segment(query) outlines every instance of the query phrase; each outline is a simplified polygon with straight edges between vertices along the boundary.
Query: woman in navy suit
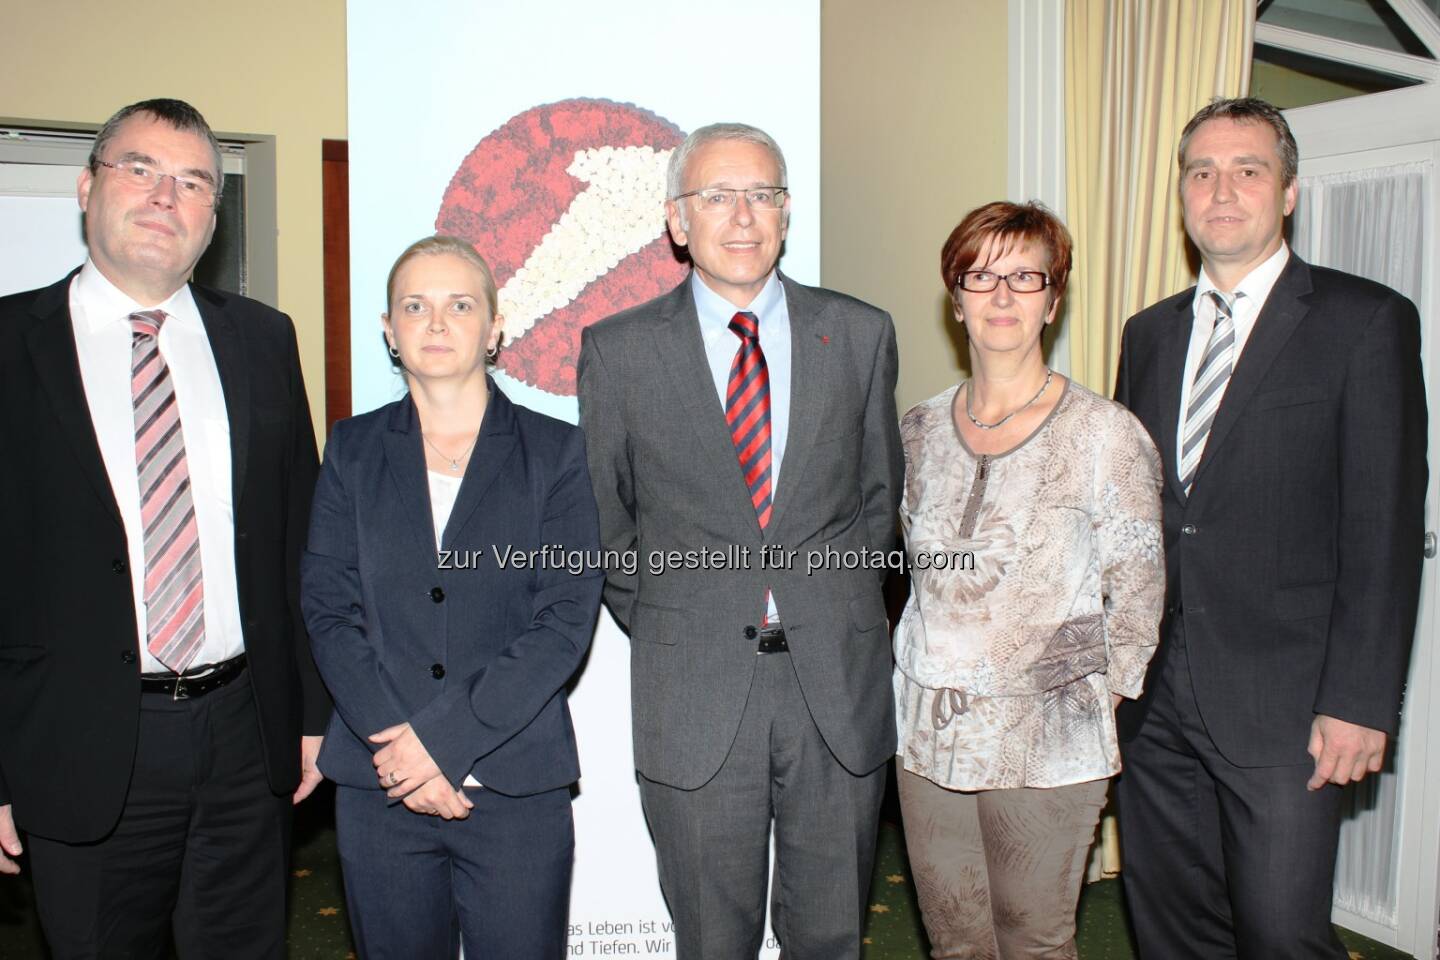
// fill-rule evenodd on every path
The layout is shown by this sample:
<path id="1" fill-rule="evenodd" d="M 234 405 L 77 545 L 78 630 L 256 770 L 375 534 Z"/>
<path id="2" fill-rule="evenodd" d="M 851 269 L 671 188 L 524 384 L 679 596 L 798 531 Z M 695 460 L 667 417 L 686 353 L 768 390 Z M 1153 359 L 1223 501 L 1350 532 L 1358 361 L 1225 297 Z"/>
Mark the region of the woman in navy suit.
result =
<path id="1" fill-rule="evenodd" d="M 580 772 L 564 688 L 590 644 L 604 573 L 582 561 L 599 555 L 597 519 L 580 429 L 512 404 L 486 373 L 503 331 L 495 284 L 486 262 L 463 240 L 440 236 L 420 240 L 400 255 L 388 278 L 384 336 L 410 387 L 406 398 L 334 425 L 316 490 L 308 547 L 302 563 L 302 604 L 317 662 L 337 707 L 319 758 L 320 769 L 335 781 L 338 842 L 356 945 L 362 958 L 455 956 L 461 938 L 471 958 L 562 958 L 574 845 L 569 793 Z"/>

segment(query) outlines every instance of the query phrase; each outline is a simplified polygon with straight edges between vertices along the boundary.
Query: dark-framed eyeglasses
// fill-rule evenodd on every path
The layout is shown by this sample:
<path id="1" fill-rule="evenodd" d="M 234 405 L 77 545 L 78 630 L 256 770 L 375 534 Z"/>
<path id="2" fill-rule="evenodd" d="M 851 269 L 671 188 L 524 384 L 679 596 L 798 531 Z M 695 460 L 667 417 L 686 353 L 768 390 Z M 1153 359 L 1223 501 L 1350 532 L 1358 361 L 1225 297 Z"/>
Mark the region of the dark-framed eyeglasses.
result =
<path id="1" fill-rule="evenodd" d="M 116 182 L 123 186 L 148 192 L 168 178 L 174 181 L 177 195 L 180 201 L 198 206 L 214 206 L 218 198 L 216 184 L 204 179 L 160 172 L 149 164 L 137 161 L 125 161 L 117 164 L 96 159 L 97 164 L 113 170 Z"/>
<path id="2" fill-rule="evenodd" d="M 706 188 L 681 194 L 673 198 L 677 201 L 694 197 L 697 201 L 692 205 L 699 211 L 728 211 L 735 206 L 739 197 L 743 195 L 748 205 L 754 210 L 777 211 L 783 208 L 788 192 L 788 188 L 776 186 L 759 186 L 745 189 L 717 187 Z"/>
<path id="3" fill-rule="evenodd" d="M 986 270 L 972 270 L 960 273 L 956 285 L 956 295 L 961 290 L 969 292 L 982 293 L 994 291 L 1002 280 L 1006 283 L 1010 290 L 1015 293 L 1034 293 L 1045 289 L 1050 283 L 1050 279 L 1046 273 L 1038 271 L 1028 270 L 1015 271 L 1005 275 Z"/>

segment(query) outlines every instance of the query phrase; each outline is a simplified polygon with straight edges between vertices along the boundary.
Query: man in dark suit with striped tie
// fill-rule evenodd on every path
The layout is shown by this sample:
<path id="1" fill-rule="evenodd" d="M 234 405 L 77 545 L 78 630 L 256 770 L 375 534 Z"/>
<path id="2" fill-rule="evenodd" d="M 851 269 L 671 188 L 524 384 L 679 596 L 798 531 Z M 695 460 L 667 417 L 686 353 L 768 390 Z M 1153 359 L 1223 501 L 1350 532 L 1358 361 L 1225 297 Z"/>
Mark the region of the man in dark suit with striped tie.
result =
<path id="1" fill-rule="evenodd" d="M 857 959 L 887 761 L 895 750 L 888 630 L 880 588 L 884 570 L 858 560 L 892 548 L 903 467 L 894 402 L 897 352 L 889 315 L 841 294 L 796 284 L 776 269 L 790 214 L 784 157 L 771 137 L 745 124 L 717 124 L 692 132 L 670 159 L 666 210 L 672 238 L 688 250 L 694 270 L 675 291 L 586 329 L 578 368 L 581 414 L 606 548 L 639 551 L 636 573 L 609 572 L 606 603 L 631 636 L 633 736 L 642 802 L 655 839 L 661 884 L 675 921 L 677 956 L 682 959 L 754 957 L 763 939 L 770 827 L 775 834 L 774 926 L 788 960 Z M 723 552 L 724 563 L 700 562 Z"/>
<path id="2" fill-rule="evenodd" d="M 24 840 L 44 932 L 55 957 L 164 956 L 172 933 L 180 957 L 283 957 L 290 810 L 320 781 L 314 762 L 330 708 L 298 612 L 298 566 L 318 462 L 291 321 L 266 305 L 187 282 L 212 235 L 224 185 L 220 149 L 202 115 L 180 100 L 150 100 L 122 109 L 101 130 L 77 185 L 89 255 L 84 265 L 53 286 L 0 299 L 0 585 L 0 873 L 17 873 Z"/>
<path id="3" fill-rule="evenodd" d="M 1214 101 L 1190 120 L 1178 147 L 1185 229 L 1202 256 L 1198 286 L 1145 309 L 1127 323 L 1116 395 L 1145 424 L 1165 460 L 1164 512 L 1168 613 L 1142 698 L 1118 712 L 1124 767 L 1119 783 L 1125 885 L 1141 958 L 1345 958 L 1329 920 L 1341 811 L 1341 786 L 1378 772 L 1395 731 L 1419 596 L 1426 472 L 1427 415 L 1417 310 L 1404 296 L 1368 280 L 1304 263 L 1283 242 L 1284 219 L 1296 205 L 1297 147 L 1283 115 L 1267 102 L 1248 99 Z"/>

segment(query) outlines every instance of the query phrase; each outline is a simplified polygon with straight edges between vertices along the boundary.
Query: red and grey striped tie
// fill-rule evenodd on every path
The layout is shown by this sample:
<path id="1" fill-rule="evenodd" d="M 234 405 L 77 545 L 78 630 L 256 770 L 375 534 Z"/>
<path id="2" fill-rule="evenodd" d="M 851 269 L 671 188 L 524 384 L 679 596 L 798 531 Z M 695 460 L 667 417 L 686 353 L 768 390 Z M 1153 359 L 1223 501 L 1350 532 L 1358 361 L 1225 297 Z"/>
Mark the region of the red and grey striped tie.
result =
<path id="1" fill-rule="evenodd" d="M 148 630 L 147 647 L 153 657 L 179 674 L 196 658 L 204 636 L 204 603 L 200 545 L 182 431 L 172 378 L 158 345 L 158 332 L 167 315 L 158 309 L 129 315 L 132 328 L 132 384 L 136 445 L 136 459 L 144 537 L 145 570 L 144 591 Z"/>
<path id="2" fill-rule="evenodd" d="M 736 312 L 728 327 L 742 342 L 731 365 L 726 395 L 725 414 L 744 478 L 762 531 L 771 519 L 771 425 L 768 369 L 759 341 L 758 318 L 751 312 Z"/>

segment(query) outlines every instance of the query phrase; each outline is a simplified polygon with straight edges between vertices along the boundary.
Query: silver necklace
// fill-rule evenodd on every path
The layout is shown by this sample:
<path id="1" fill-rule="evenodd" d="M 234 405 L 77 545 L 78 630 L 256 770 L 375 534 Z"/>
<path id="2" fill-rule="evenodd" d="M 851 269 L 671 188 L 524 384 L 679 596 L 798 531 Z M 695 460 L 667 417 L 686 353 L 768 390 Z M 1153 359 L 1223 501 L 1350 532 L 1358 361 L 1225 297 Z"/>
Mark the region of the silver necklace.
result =
<path id="1" fill-rule="evenodd" d="M 973 389 L 966 389 L 965 412 L 970 421 L 978 428 L 984 430 L 993 430 L 1002 426 L 1018 414 L 1035 404 L 1045 392 L 1053 380 L 1053 371 L 1047 367 L 1047 375 L 1038 392 L 1027 402 L 991 425 L 985 423 L 976 418 L 973 413 L 972 403 Z"/>
<path id="2" fill-rule="evenodd" d="M 470 454 L 478 441 L 478 429 L 475 438 L 469 446 L 457 457 L 452 458 L 437 447 L 422 430 L 422 438 L 436 453 L 449 463 L 450 470 L 455 473 L 460 471 L 460 462 Z"/>

